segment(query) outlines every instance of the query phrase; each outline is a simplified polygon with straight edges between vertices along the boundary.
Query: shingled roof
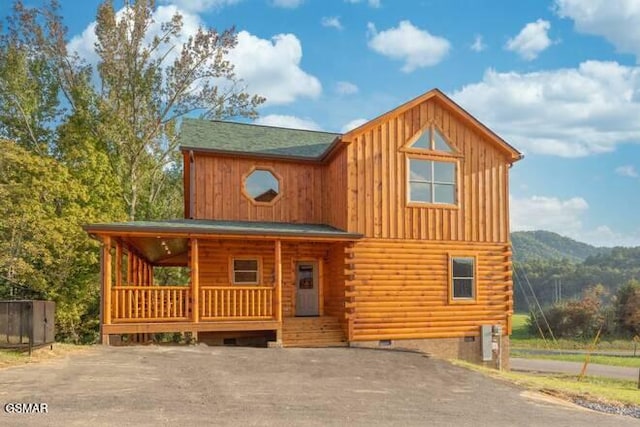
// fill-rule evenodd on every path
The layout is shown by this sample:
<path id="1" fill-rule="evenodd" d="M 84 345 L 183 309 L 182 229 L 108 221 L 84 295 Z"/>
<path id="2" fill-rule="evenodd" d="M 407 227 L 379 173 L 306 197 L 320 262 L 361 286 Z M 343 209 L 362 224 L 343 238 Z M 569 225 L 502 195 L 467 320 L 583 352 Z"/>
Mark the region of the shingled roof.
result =
<path id="1" fill-rule="evenodd" d="M 341 135 L 336 133 L 294 129 L 221 121 L 184 118 L 182 124 L 180 139 L 181 150 L 197 150 L 222 152 L 245 153 L 309 159 L 320 159 Z"/>
<path id="2" fill-rule="evenodd" d="M 317 237 L 350 240 L 362 238 L 361 234 L 348 232 L 323 224 L 286 223 L 270 222 L 245 221 L 208 220 L 178 219 L 176 220 L 152 221 L 138 221 L 91 224 L 82 227 L 89 233 L 131 232 L 148 233 L 154 235 L 163 233 L 224 235 L 263 236 L 300 237 L 307 238 Z"/>

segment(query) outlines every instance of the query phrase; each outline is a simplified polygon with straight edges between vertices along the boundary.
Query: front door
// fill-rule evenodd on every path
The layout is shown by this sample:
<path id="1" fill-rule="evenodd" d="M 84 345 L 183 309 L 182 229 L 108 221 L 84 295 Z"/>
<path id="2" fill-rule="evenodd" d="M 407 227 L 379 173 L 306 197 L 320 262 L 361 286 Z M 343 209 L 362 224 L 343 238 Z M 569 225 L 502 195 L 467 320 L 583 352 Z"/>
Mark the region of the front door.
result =
<path id="1" fill-rule="evenodd" d="M 315 316 L 319 315 L 319 299 L 317 269 L 317 262 L 296 262 L 296 316 Z"/>

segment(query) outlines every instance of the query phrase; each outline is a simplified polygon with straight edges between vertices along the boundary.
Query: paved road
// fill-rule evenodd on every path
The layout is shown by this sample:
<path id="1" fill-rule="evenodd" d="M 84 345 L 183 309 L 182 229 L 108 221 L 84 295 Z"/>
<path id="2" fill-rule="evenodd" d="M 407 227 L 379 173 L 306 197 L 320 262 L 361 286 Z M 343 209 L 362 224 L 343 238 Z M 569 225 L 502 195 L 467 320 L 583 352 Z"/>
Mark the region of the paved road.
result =
<path id="1" fill-rule="evenodd" d="M 200 346 L 188 347 L 139 346 L 135 347 L 97 347 L 89 352 L 76 354 L 50 362 L 0 370 L 0 409 L 8 402 L 46 402 L 50 411 L 46 414 L 19 415 L 0 413 L 0 426 L 92 426 L 166 425 L 189 426 L 211 425 L 236 426 L 462 426 L 639 426 L 635 418 L 598 413 L 516 387 L 441 361 L 410 353 L 356 349 L 268 349 Z"/>
<path id="2" fill-rule="evenodd" d="M 623 357 L 640 357 L 640 351 L 626 350 L 599 350 L 592 351 L 577 349 L 570 350 L 564 349 L 546 349 L 524 348 L 513 347 L 510 351 L 515 352 L 529 354 L 577 354 L 584 355 L 588 353 L 592 355 L 612 356 Z"/>
<path id="3" fill-rule="evenodd" d="M 556 373 L 565 373 L 578 375 L 583 367 L 583 363 L 579 362 L 518 358 L 510 358 L 510 366 L 512 370 L 533 372 Z M 586 373 L 587 375 L 632 380 L 638 381 L 639 372 L 639 368 L 613 366 L 589 363 Z"/>

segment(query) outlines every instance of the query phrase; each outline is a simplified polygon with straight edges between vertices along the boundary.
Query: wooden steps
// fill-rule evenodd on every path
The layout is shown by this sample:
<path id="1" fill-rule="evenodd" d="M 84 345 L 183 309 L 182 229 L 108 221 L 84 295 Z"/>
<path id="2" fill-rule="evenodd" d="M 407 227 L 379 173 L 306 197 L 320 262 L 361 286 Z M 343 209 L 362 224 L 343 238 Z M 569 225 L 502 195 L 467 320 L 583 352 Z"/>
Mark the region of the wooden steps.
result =
<path id="1" fill-rule="evenodd" d="M 348 345 L 342 327 L 336 317 L 321 316 L 323 317 L 292 317 L 283 319 L 283 328 L 282 339 L 284 347 L 345 347 Z"/>

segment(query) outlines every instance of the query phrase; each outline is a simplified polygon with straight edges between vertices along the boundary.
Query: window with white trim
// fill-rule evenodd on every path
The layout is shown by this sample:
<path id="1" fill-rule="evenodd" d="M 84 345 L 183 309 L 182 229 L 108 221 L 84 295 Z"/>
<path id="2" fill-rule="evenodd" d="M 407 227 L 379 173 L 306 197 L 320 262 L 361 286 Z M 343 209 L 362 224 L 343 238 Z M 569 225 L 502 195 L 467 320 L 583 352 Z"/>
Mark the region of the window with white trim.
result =
<path id="1" fill-rule="evenodd" d="M 259 260 L 254 258 L 234 258 L 232 261 L 232 269 L 233 267 L 232 278 L 233 284 L 259 284 L 259 269 L 260 265 Z"/>
<path id="2" fill-rule="evenodd" d="M 475 257 L 451 257 L 451 296 L 453 300 L 474 300 L 476 297 L 475 282 Z"/>
<path id="3" fill-rule="evenodd" d="M 456 164 L 452 162 L 447 162 L 409 158 L 409 175 L 408 179 L 409 195 L 409 202 L 444 204 L 456 204 Z"/>

